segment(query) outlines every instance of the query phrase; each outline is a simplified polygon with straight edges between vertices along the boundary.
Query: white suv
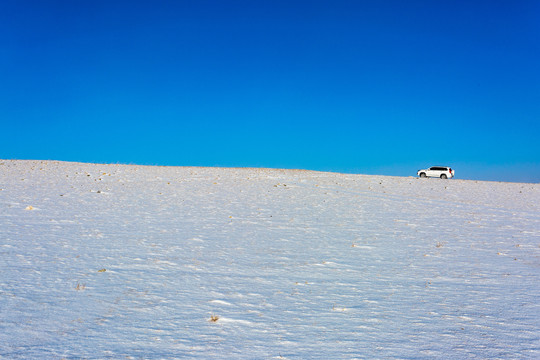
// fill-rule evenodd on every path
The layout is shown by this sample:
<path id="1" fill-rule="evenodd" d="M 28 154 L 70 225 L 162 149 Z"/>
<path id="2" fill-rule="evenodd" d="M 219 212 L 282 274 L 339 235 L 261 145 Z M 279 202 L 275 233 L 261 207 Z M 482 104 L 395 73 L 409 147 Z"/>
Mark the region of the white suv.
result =
<path id="1" fill-rule="evenodd" d="M 417 175 L 423 178 L 428 177 L 440 177 L 441 179 L 445 179 L 454 177 L 454 170 L 453 170 L 449 167 L 438 166 L 434 166 L 424 170 L 419 170 L 417 171 Z"/>

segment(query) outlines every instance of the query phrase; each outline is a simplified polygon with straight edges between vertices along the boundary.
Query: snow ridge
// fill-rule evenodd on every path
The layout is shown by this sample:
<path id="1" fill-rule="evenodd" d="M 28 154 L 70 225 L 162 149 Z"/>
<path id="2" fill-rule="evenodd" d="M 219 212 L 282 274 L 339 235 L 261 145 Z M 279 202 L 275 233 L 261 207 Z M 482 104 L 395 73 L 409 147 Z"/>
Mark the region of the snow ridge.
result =
<path id="1" fill-rule="evenodd" d="M 288 359 L 462 358 L 540 359 L 540 185 L 357 175 L 294 170 L 139 166 L 41 161 L 0 160 L 0 359 L 107 359 L 128 358 L 161 359 Z"/>

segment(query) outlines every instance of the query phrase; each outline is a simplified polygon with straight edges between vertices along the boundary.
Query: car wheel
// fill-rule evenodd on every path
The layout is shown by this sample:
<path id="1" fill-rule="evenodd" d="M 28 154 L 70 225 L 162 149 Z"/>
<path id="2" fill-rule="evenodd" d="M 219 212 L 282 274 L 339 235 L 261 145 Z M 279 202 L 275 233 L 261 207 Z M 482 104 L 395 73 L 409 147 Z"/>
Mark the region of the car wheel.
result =
<path id="1" fill-rule="evenodd" d="M 447 175 L 445 174 L 443 174 L 439 177 L 442 179 L 447 179 Z"/>
<path id="2" fill-rule="evenodd" d="M 427 177 L 426 176 L 426 174 L 424 173 L 420 173 L 420 177 L 423 178 Z"/>

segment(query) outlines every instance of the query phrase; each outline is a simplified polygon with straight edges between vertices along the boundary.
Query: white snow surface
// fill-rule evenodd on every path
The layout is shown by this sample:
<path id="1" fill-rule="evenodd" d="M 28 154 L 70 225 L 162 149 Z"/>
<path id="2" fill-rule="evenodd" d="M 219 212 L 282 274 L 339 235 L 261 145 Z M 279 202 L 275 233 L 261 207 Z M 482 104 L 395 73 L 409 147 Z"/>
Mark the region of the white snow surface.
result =
<path id="1" fill-rule="evenodd" d="M 529 184 L 373 176 L 276 169 L 175 167 L 87 164 L 50 161 L 0 160 L 0 358 L 11 359 L 421 359 L 540 359 L 540 184 Z"/>

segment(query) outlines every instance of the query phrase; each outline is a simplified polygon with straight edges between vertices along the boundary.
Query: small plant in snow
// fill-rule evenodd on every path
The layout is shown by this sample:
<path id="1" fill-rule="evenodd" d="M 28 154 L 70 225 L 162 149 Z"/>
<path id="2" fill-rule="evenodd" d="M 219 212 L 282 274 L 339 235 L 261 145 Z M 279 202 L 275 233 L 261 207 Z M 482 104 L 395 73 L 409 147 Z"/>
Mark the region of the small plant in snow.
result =
<path id="1" fill-rule="evenodd" d="M 219 320 L 219 316 L 212 314 L 209 321 L 212 322 L 217 322 Z"/>
<path id="2" fill-rule="evenodd" d="M 78 281 L 76 288 L 74 289 L 78 291 L 85 290 L 86 287 L 85 284 L 81 284 Z"/>

